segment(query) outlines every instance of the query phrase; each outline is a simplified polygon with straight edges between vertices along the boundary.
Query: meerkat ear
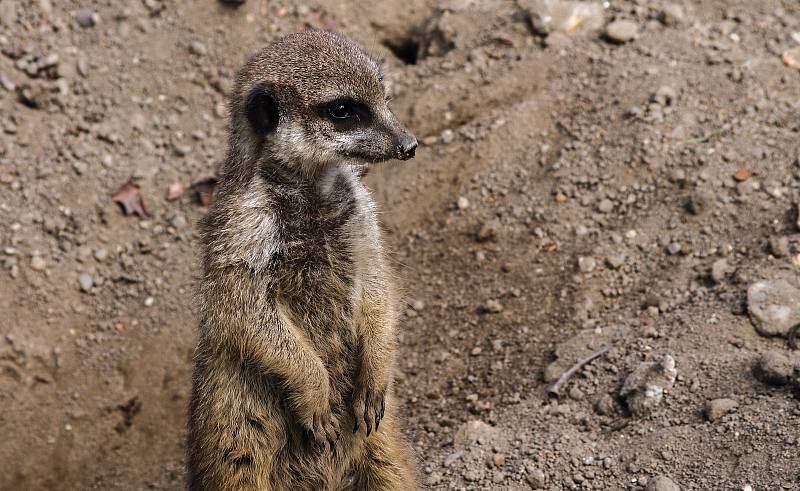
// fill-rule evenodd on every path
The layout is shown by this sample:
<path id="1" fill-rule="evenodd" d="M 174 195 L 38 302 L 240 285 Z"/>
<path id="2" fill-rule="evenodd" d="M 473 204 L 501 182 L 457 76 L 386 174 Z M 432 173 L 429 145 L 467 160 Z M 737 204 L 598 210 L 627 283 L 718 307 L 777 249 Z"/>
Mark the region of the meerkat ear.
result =
<path id="1" fill-rule="evenodd" d="M 274 130 L 278 125 L 279 112 L 277 103 L 273 97 L 269 88 L 263 84 L 259 84 L 252 89 L 248 95 L 245 102 L 245 109 L 248 121 L 256 134 L 261 137 L 264 137 Z"/>

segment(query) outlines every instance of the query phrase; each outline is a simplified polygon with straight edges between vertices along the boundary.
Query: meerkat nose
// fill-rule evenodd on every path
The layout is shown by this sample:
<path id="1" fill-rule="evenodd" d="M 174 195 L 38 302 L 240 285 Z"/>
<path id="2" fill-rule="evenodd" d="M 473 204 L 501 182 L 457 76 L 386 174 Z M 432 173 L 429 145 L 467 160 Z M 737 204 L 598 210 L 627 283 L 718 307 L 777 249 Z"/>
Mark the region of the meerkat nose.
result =
<path id="1" fill-rule="evenodd" d="M 401 160 L 407 160 L 413 158 L 415 155 L 415 151 L 418 145 L 416 138 L 410 134 L 406 134 L 401 137 L 399 142 L 397 146 L 397 158 Z"/>

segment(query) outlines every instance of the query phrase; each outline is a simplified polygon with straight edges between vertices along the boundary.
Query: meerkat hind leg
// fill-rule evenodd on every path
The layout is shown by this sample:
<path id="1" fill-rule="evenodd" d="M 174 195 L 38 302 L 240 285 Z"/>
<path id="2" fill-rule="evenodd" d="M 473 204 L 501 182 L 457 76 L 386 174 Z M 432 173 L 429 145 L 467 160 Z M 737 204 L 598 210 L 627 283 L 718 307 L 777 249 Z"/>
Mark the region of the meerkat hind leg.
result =
<path id="1" fill-rule="evenodd" d="M 412 470 L 410 452 L 396 434 L 396 430 L 392 421 L 385 421 L 380 424 L 380 429 L 371 433 L 365 440 L 363 450 L 354 464 L 353 478 L 347 491 L 404 491 L 417 489 L 416 484 L 416 476 Z"/>

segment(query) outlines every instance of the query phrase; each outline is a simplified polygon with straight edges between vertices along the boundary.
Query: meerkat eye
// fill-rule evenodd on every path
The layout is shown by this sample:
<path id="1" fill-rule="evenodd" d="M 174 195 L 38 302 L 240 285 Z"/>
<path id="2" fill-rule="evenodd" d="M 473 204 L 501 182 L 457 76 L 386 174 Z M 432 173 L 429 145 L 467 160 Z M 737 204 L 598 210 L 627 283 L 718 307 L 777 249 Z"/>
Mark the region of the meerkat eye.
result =
<path id="1" fill-rule="evenodd" d="M 341 120 L 350 118 L 357 115 L 353 112 L 351 107 L 348 106 L 350 105 L 343 102 L 341 103 L 337 103 L 329 108 L 328 112 L 330 116 L 334 119 Z"/>
<path id="2" fill-rule="evenodd" d="M 338 99 L 322 105 L 319 112 L 322 116 L 331 120 L 334 124 L 343 129 L 354 125 L 368 123 L 370 116 L 369 108 L 364 104 L 350 99 Z"/>

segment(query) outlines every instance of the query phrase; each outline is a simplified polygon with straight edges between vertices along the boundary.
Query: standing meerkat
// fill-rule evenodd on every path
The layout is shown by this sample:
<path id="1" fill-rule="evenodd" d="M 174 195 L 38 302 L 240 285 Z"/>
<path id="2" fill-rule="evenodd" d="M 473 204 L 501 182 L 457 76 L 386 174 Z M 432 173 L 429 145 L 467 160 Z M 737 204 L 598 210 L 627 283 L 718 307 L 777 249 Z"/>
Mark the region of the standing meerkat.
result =
<path id="1" fill-rule="evenodd" d="M 284 37 L 252 57 L 239 73 L 230 100 L 229 150 L 221 174 L 215 202 L 201 223 L 202 277 L 199 289 L 200 334 L 196 351 L 188 433 L 188 481 L 190 490 L 416 490 L 412 458 L 398 431 L 391 383 L 395 348 L 396 298 L 371 196 L 359 178 L 368 163 L 413 157 L 418 142 L 389 109 L 380 66 L 359 46 L 341 35 L 324 31 L 308 31 Z"/>

